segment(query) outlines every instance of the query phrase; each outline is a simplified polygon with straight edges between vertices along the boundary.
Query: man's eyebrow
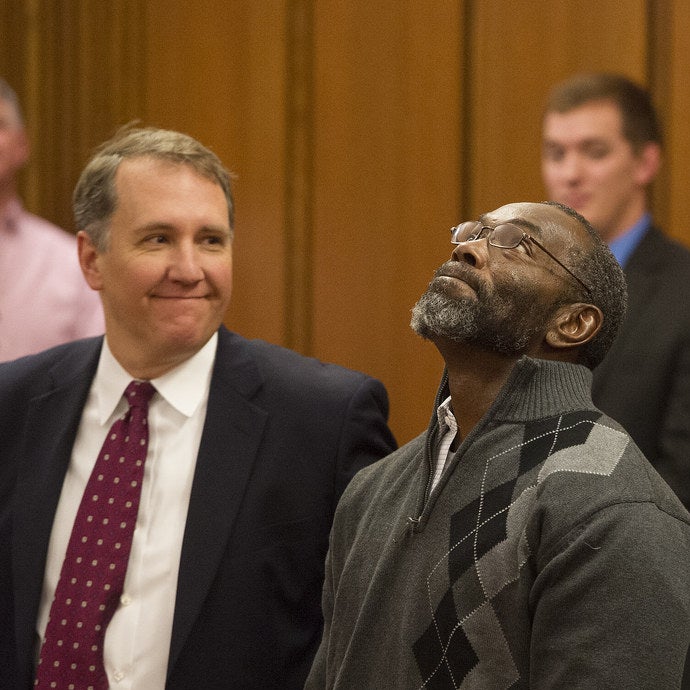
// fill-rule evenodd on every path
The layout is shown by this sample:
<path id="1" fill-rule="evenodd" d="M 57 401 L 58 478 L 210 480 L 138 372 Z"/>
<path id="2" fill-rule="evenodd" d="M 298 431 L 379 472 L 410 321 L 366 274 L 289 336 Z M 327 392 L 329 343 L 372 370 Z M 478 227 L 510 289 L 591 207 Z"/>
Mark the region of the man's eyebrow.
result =
<path id="1" fill-rule="evenodd" d="M 542 230 L 540 226 L 524 218 L 511 218 L 498 222 L 492 221 L 490 216 L 486 214 L 483 214 L 477 219 L 482 225 L 487 224 L 489 227 L 506 223 L 510 223 L 526 229 L 539 236 L 542 234 Z"/>
<path id="2" fill-rule="evenodd" d="M 140 231 L 144 232 L 160 230 L 168 230 L 174 228 L 173 224 L 160 221 L 152 221 L 154 222 L 147 223 L 137 228 Z"/>
<path id="3" fill-rule="evenodd" d="M 542 228 L 540 226 L 525 219 L 516 218 L 509 221 L 517 225 L 526 227 L 528 229 L 534 234 L 541 236 L 542 232 Z"/>
<path id="4" fill-rule="evenodd" d="M 177 227 L 174 223 L 170 223 L 163 221 L 153 221 L 153 222 L 145 224 L 137 228 L 137 232 L 144 234 L 151 232 L 177 231 Z M 205 224 L 199 228 L 199 232 L 215 233 L 228 235 L 232 235 L 232 230 L 228 226 Z"/>

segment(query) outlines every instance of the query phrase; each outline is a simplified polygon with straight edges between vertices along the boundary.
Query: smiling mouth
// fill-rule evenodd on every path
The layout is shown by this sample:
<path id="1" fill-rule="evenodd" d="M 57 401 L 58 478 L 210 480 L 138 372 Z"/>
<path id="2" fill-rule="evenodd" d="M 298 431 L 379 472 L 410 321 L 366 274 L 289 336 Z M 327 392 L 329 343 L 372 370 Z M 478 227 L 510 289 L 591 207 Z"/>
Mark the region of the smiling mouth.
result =
<path id="1" fill-rule="evenodd" d="M 170 300 L 196 300 L 207 299 L 208 295 L 153 295 L 153 297 L 157 299 Z"/>

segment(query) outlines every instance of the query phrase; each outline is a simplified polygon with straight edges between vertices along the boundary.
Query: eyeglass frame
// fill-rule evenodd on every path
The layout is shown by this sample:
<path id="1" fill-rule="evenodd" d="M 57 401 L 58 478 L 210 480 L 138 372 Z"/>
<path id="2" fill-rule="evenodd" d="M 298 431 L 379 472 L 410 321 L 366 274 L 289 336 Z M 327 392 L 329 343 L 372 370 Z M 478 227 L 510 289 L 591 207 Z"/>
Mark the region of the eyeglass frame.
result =
<path id="1" fill-rule="evenodd" d="M 524 240 L 529 240 L 532 242 L 565 270 L 569 274 L 590 294 L 592 293 L 591 289 L 571 270 L 564 264 L 539 241 L 516 224 L 511 222 L 502 222 L 493 227 L 483 224 L 479 221 L 465 221 L 451 228 L 451 243 L 456 245 L 466 242 L 477 241 L 486 238 L 490 245 L 502 249 L 516 249 Z M 502 245 L 492 242 L 492 237 L 496 229 L 502 226 L 509 226 L 514 228 L 522 234 L 516 244 L 507 246 Z M 462 227 L 470 224 L 479 230 L 465 240 L 455 240 L 456 235 Z M 484 230 L 488 230 L 488 233 L 482 234 Z"/>

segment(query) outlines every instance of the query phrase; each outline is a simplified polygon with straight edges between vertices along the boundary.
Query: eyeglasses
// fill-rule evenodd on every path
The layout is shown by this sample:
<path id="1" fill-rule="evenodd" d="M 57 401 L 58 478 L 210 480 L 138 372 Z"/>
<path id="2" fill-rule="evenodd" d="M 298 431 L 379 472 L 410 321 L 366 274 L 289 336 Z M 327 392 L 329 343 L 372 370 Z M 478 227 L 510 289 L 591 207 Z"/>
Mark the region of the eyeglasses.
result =
<path id="1" fill-rule="evenodd" d="M 493 227 L 483 225 L 476 221 L 468 221 L 451 228 L 451 243 L 457 244 L 479 240 L 486 237 L 490 245 L 498 248 L 511 249 L 517 248 L 525 240 L 531 241 L 557 263 L 579 283 L 587 292 L 591 293 L 590 288 L 576 275 L 537 240 L 518 226 L 512 223 L 503 223 Z"/>

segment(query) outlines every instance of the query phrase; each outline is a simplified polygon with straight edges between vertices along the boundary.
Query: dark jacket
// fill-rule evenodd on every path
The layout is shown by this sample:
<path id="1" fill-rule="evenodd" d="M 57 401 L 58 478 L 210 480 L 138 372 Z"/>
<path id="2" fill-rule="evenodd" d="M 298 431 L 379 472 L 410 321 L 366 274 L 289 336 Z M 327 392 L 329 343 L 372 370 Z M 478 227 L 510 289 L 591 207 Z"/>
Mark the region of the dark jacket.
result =
<path id="1" fill-rule="evenodd" d="M 248 341 L 221 328 L 209 395 L 207 414 L 196 466 L 182 550 L 166 687 L 172 690 L 227 688 L 301 688 L 321 634 L 320 597 L 330 524 L 339 496 L 355 471 L 392 451 L 395 442 L 386 425 L 388 402 L 383 384 L 365 375 L 311 359 L 261 341 Z M 102 341 L 100 337 L 61 346 L 35 356 L 0 365 L 0 631 L 0 689 L 29 689 L 32 685 L 35 627 L 52 521 L 83 408 L 97 365 Z"/>
<path id="2" fill-rule="evenodd" d="M 595 404 L 627 430 L 649 460 L 686 505 L 690 509 L 690 294 L 690 251 L 653 228 L 644 237 L 629 259 L 625 269 L 629 295 L 628 314 L 619 335 L 604 361 L 594 372 L 593 397 Z"/>

